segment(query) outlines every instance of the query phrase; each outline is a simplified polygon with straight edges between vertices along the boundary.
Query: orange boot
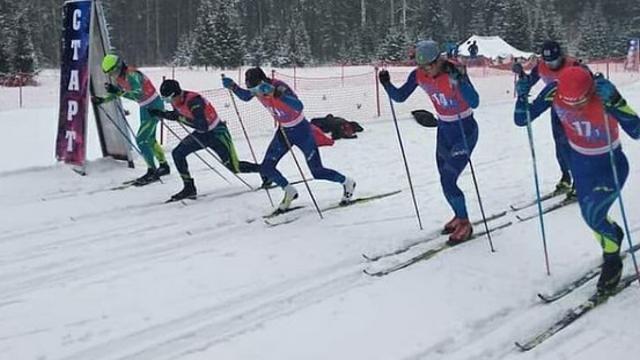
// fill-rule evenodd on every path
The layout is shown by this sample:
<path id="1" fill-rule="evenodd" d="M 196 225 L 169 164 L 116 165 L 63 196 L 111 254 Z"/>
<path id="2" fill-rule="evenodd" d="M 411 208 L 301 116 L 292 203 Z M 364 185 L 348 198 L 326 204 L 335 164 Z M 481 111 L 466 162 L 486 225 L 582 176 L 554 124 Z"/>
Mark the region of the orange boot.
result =
<path id="1" fill-rule="evenodd" d="M 448 245 L 453 246 L 470 239 L 473 233 L 473 229 L 471 224 L 468 219 L 460 219 L 456 227 L 454 232 L 450 236 L 447 242 Z"/>
<path id="2" fill-rule="evenodd" d="M 458 223 L 462 220 L 454 216 L 450 221 L 445 224 L 443 229 L 441 232 L 442 235 L 451 234 L 455 231 L 456 227 L 457 229 Z"/>

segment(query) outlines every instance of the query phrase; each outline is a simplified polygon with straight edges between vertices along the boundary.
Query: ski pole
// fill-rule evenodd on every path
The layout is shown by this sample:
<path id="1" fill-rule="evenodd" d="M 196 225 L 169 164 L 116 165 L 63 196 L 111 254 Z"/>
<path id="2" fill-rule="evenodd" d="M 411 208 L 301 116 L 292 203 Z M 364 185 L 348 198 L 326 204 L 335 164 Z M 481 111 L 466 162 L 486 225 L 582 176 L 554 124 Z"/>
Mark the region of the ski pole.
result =
<path id="1" fill-rule="evenodd" d="M 248 145 L 254 163 L 258 164 L 257 158 L 251 143 L 243 121 L 240 114 L 233 94 L 230 88 L 228 91 L 238 120 L 241 126 L 243 133 Z M 275 206 L 271 195 L 269 189 L 265 187 L 264 189 L 268 197 L 270 203 L 273 208 Z M 223 78 L 226 76 L 222 73 L 221 76 Z"/>
<path id="2" fill-rule="evenodd" d="M 282 126 L 278 125 L 278 129 L 283 138 L 299 172 L 307 190 L 320 218 L 323 219 L 323 216 L 311 189 L 305 176 L 294 152 L 291 144 L 286 133 L 282 127 Z M 273 97 L 270 101 L 270 111 L 272 114 L 276 114 L 273 104 Z M 315 150 L 318 151 L 318 149 Z"/>
<path id="3" fill-rule="evenodd" d="M 293 151 L 292 146 L 282 126 L 278 126 L 278 128 L 288 148 L 288 149 L 292 156 L 296 166 L 301 176 L 307 190 L 310 196 L 320 218 L 323 219 L 323 216 L 311 189 L 298 161 L 296 156 Z M 273 107 L 272 110 L 273 113 Z"/>
<path id="4" fill-rule="evenodd" d="M 421 219 L 417 202 L 410 172 L 406 155 L 401 136 L 393 102 L 392 98 L 388 95 L 391 110 L 397 136 L 399 145 L 401 152 L 408 181 L 411 192 L 414 208 L 418 222 L 420 230 L 423 230 Z"/>
<path id="5" fill-rule="evenodd" d="M 118 126 L 114 119 L 100 106 L 102 105 L 96 105 L 114 126 L 123 137 L 136 152 L 141 156 L 143 156 L 141 152 L 138 148 L 131 140 L 128 134 Z"/>
<path id="6" fill-rule="evenodd" d="M 615 164 L 615 159 L 613 151 L 613 147 L 610 128 L 609 127 L 609 118 L 606 112 L 606 107 L 603 111 L 603 115 L 605 120 L 605 124 L 608 144 L 608 151 L 617 194 L 625 231 L 630 250 L 634 246 L 632 240 L 622 196 L 620 183 L 616 165 Z M 635 253 L 636 252 L 630 251 L 635 270 L 639 282 L 640 284 L 640 271 Z"/>
<path id="7" fill-rule="evenodd" d="M 546 235 L 542 205 L 537 167 L 537 161 L 532 130 L 530 110 L 528 101 L 525 96 L 524 100 L 525 102 L 526 117 L 527 125 L 527 132 L 532 161 L 536 194 L 536 201 L 538 210 L 540 227 L 543 244 L 543 248 L 545 259 L 547 275 L 551 276 Z M 520 66 L 518 75 L 521 79 L 524 75 L 524 71 Z"/>
<path id="8" fill-rule="evenodd" d="M 199 159 L 208 167 L 220 177 L 224 180 L 229 184 L 231 184 L 229 180 L 217 170 L 196 152 L 194 152 L 194 155 Z M 161 124 L 175 137 L 181 141 L 183 141 L 183 138 L 182 138 L 172 129 L 164 123 L 164 120 L 161 120 Z M 187 136 L 191 136 L 198 144 L 200 146 L 204 149 L 208 149 L 196 138 L 190 134 Z M 219 161 L 218 159 L 214 157 L 215 159 Z"/>
<path id="9" fill-rule="evenodd" d="M 491 252 L 495 252 L 494 248 L 485 213 L 482 200 L 479 189 L 478 183 L 475 172 L 473 164 L 471 157 L 471 151 L 467 141 L 466 134 L 465 134 L 461 116 L 459 111 L 457 111 L 457 121 L 459 125 L 463 141 L 464 146 L 466 151 L 474 185 L 475 191 L 477 196 L 480 209 L 486 233 L 490 247 Z M 459 109 L 459 105 L 455 105 Z M 456 88 L 456 86 L 453 87 Z"/>
<path id="10" fill-rule="evenodd" d="M 211 149 L 207 147 L 196 137 L 190 133 L 189 132 L 189 128 L 188 130 L 185 125 L 178 121 L 178 123 L 182 128 L 185 132 L 189 133 L 189 135 L 187 136 L 191 136 L 202 148 L 222 165 L 227 169 L 241 182 L 245 185 L 251 190 L 254 190 L 252 186 L 230 169 L 226 166 L 225 165 L 222 161 Z"/>

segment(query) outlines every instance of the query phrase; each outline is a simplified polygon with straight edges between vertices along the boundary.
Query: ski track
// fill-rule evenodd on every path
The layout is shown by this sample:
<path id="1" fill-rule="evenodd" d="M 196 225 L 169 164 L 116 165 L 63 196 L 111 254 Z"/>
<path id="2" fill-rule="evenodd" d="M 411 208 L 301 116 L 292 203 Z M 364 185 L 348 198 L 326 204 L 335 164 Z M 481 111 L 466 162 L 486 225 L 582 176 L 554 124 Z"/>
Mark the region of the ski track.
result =
<path id="1" fill-rule="evenodd" d="M 235 297 L 210 308 L 201 309 L 183 317 L 136 332 L 64 358 L 68 360 L 93 359 L 111 359 L 115 360 L 136 359 L 178 359 L 183 355 L 203 351 L 212 346 L 261 327 L 266 321 L 288 315 L 338 294 L 351 290 L 366 283 L 360 273 L 359 269 L 353 269 L 358 262 L 348 261 L 340 264 L 334 264 L 309 276 L 303 276 Z"/>

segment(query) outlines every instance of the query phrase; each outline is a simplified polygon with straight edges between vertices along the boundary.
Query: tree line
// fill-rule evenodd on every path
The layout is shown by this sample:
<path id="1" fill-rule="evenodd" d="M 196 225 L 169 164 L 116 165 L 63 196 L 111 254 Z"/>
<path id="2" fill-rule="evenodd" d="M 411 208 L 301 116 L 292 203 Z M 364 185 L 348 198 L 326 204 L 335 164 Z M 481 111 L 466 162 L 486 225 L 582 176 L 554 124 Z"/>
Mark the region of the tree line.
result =
<path id="1" fill-rule="evenodd" d="M 144 66 L 170 64 L 221 67 L 234 67 L 241 64 L 269 64 L 281 66 L 341 63 L 359 64 L 379 60 L 398 60 L 406 58 L 408 49 L 415 40 L 429 38 L 442 42 L 458 42 L 472 35 L 498 35 L 519 49 L 535 52 L 544 39 L 558 39 L 571 53 L 587 58 L 623 55 L 629 38 L 640 36 L 640 6 L 633 0 L 354 0 L 102 0 L 115 50 L 133 64 Z M 20 2 L 0 0 L 0 73 L 32 70 L 38 67 L 59 67 L 62 0 L 27 0 Z"/>

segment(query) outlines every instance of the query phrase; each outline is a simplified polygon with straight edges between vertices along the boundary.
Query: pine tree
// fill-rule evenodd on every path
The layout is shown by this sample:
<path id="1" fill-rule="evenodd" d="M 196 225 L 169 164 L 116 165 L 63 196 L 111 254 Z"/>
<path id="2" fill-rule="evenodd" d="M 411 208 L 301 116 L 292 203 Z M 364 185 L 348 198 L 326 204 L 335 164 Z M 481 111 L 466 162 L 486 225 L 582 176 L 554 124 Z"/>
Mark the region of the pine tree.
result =
<path id="1" fill-rule="evenodd" d="M 276 58 L 278 57 L 282 57 L 283 51 L 281 51 L 282 44 L 281 43 L 281 37 L 285 31 L 281 27 L 277 25 L 272 23 L 267 26 L 263 33 L 262 40 L 263 38 L 263 46 L 264 58 L 266 62 L 270 63 L 274 66 L 278 66 L 282 61 Z"/>
<path id="2" fill-rule="evenodd" d="M 501 35 L 505 41 L 517 48 L 524 51 L 531 49 L 531 44 L 529 35 L 527 31 L 529 27 L 527 15 L 524 6 L 520 0 L 513 0 L 511 1 L 507 1 L 503 4 L 506 17 L 502 20 Z"/>
<path id="3" fill-rule="evenodd" d="M 195 36 L 191 33 L 187 33 L 182 36 L 178 42 L 178 46 L 172 60 L 172 65 L 177 66 L 191 66 L 195 64 L 194 53 L 195 55 L 196 47 Z"/>
<path id="4" fill-rule="evenodd" d="M 301 14 L 297 8 L 292 13 L 289 27 L 285 36 L 285 41 L 287 42 L 286 51 L 287 62 L 286 65 L 291 66 L 304 66 L 311 61 L 311 57 L 309 45 L 309 38 L 307 31 L 303 22 Z"/>
<path id="5" fill-rule="evenodd" d="M 215 35 L 214 18 L 215 9 L 212 0 L 202 0 L 198 9 L 198 16 L 194 32 L 195 36 L 196 50 L 194 54 L 195 56 L 195 65 L 208 66 L 213 65 L 216 54 L 216 49 L 213 40 Z"/>
<path id="6" fill-rule="evenodd" d="M 248 45 L 245 57 L 245 61 L 248 65 L 256 67 L 259 66 L 263 66 L 267 58 L 266 53 L 264 47 L 264 40 L 262 36 L 258 35 L 248 43 Z"/>
<path id="7" fill-rule="evenodd" d="M 401 28 L 396 26 L 390 30 L 388 34 L 381 43 L 378 50 L 378 59 L 391 62 L 398 62 L 407 59 L 407 57 L 409 46 L 407 39 Z"/>
<path id="8" fill-rule="evenodd" d="M 14 33 L 14 38 L 13 45 L 11 49 L 11 60 L 13 71 L 19 73 L 29 74 L 31 75 L 35 73 L 37 66 L 37 58 L 31 30 L 34 26 L 31 22 L 30 11 L 30 7 L 22 7 L 17 9 L 16 13 L 14 15 L 14 21 L 12 25 L 12 29 Z"/>
<path id="9" fill-rule="evenodd" d="M 471 3 L 471 7 L 472 19 L 469 25 L 469 35 L 489 35 L 487 32 L 487 25 L 485 17 L 484 8 L 487 3 L 483 0 L 478 0 Z"/>
<path id="10" fill-rule="evenodd" d="M 211 41 L 213 48 L 212 65 L 222 68 L 237 67 L 241 65 L 244 57 L 244 41 L 239 28 L 234 6 L 236 2 L 227 0 L 225 1 L 220 1 L 212 19 L 214 31 Z"/>
<path id="11" fill-rule="evenodd" d="M 353 31 L 349 36 L 345 44 L 340 51 L 338 59 L 342 63 L 350 64 L 354 65 L 365 64 L 370 60 L 363 50 L 363 46 L 362 35 L 360 31 Z"/>
<path id="12" fill-rule="evenodd" d="M 537 53 L 539 52 L 541 46 L 544 41 L 548 40 L 547 34 L 547 30 L 545 24 L 543 16 L 539 13 L 534 19 L 533 27 L 533 31 L 531 33 L 531 38 L 532 50 Z"/>
<path id="13" fill-rule="evenodd" d="M 443 41 L 445 38 L 445 28 L 443 14 L 443 9 L 439 1 L 418 1 L 415 7 L 412 7 L 409 18 L 412 30 L 412 40 L 431 39 L 438 41 Z"/>
<path id="14" fill-rule="evenodd" d="M 0 39 L 4 39 L 0 43 L 0 81 L 3 74 L 11 73 L 11 65 L 9 61 L 9 50 L 12 44 L 12 37 L 10 32 L 8 18 L 9 14 L 8 7 L 4 1 L 0 1 Z"/>
<path id="15" fill-rule="evenodd" d="M 590 8 L 585 8 L 579 20 L 579 26 L 580 36 L 577 45 L 577 55 L 584 58 L 593 59 L 608 57 L 608 52 L 609 41 L 607 33 L 607 25 L 603 17 L 602 8 L 596 5 Z"/>

